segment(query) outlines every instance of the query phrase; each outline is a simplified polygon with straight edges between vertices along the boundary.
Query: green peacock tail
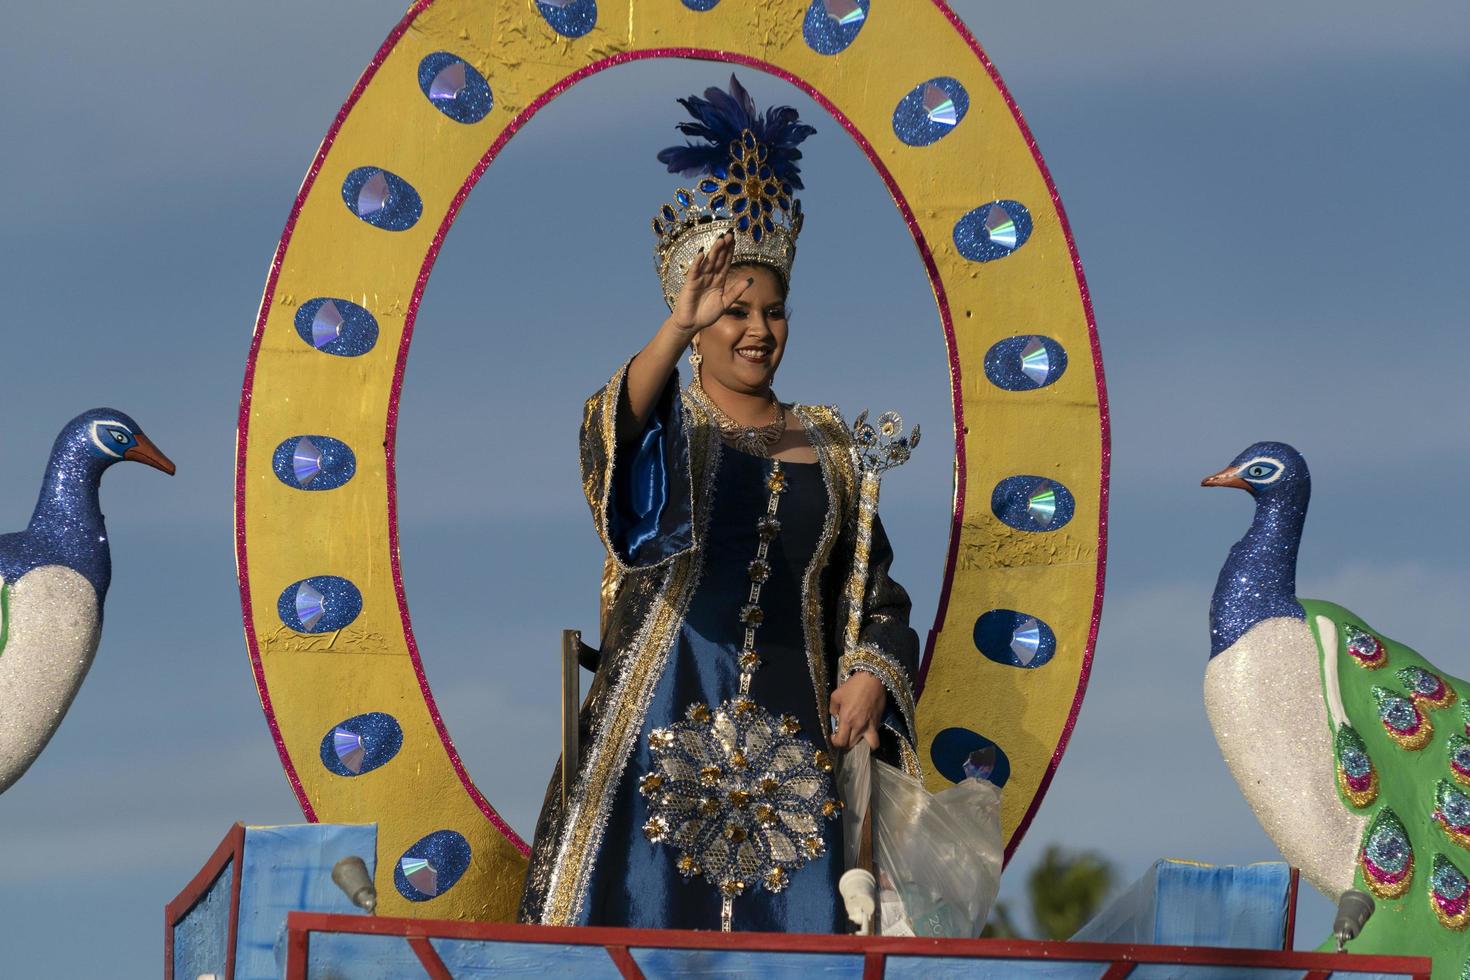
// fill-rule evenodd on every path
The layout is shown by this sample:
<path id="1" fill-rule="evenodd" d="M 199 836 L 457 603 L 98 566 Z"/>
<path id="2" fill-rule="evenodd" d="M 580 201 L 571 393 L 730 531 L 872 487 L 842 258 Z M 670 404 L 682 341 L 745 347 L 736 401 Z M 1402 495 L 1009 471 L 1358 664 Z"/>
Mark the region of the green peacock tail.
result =
<path id="1" fill-rule="evenodd" d="M 1441 670 L 1411 648 L 1378 633 L 1351 611 L 1327 602 L 1304 599 L 1302 604 L 1321 653 L 1323 619 L 1336 631 L 1335 647 L 1323 655 L 1323 694 L 1330 707 L 1336 776 L 1342 805 L 1368 818 L 1358 849 L 1354 887 L 1373 893 L 1380 906 L 1348 950 L 1368 954 L 1433 956 L 1435 980 L 1470 980 L 1470 761 L 1470 684 Z M 1333 704 L 1332 688 L 1340 695 L 1342 718 Z M 1331 939 L 1319 948 L 1336 948 Z"/>

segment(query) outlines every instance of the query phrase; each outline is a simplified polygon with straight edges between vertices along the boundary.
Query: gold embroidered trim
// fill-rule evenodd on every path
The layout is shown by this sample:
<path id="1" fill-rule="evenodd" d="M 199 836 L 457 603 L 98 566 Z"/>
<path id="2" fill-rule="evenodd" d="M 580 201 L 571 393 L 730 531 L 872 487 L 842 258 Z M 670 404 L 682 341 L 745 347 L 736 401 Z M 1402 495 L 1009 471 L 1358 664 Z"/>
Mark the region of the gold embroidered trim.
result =
<path id="1" fill-rule="evenodd" d="M 691 459 L 691 494 L 700 506 L 695 514 L 695 547 L 673 556 L 668 574 L 634 643 L 629 662 L 609 696 L 610 713 L 595 726 L 598 735 L 592 742 L 560 827 L 560 838 L 540 922 L 550 925 L 574 925 L 581 916 L 593 858 L 599 849 L 613 801 L 612 787 L 624 771 L 656 686 L 698 580 L 703 560 L 699 547 L 714 502 L 715 480 L 721 448 L 716 432 L 705 417 L 683 397 Z M 603 513 L 599 515 L 599 533 L 606 533 L 605 514 L 608 497 L 604 494 Z M 693 482 L 700 479 L 704 492 L 693 496 Z M 613 379 L 621 384 L 622 371 Z M 610 430 L 604 419 L 604 435 Z"/>
<path id="2" fill-rule="evenodd" d="M 855 672 L 861 670 L 872 674 L 880 680 L 894 700 L 910 732 L 913 733 L 914 702 L 911 683 L 907 673 L 896 660 L 872 644 L 864 644 L 839 659 L 837 684 L 843 683 Z"/>
<path id="3" fill-rule="evenodd" d="M 817 453 L 822 477 L 827 491 L 828 505 L 819 542 L 803 576 L 801 597 L 806 650 L 819 720 L 826 740 L 830 747 L 829 705 L 830 679 L 828 675 L 820 591 L 820 576 L 826 566 L 839 529 L 838 516 L 846 513 L 853 480 L 851 456 L 843 451 L 847 433 L 832 409 L 794 405 L 792 410 L 802 422 L 809 440 Z"/>

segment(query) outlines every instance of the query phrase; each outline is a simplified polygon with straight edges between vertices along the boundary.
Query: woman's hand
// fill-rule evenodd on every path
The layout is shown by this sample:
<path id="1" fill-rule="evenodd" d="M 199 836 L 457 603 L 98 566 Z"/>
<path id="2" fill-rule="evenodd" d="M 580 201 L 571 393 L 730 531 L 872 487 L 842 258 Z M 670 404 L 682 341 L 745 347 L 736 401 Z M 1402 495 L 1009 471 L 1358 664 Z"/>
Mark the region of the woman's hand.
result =
<path id="1" fill-rule="evenodd" d="M 859 740 L 865 740 L 874 751 L 879 747 L 879 728 L 886 701 L 886 691 L 879 679 L 868 671 L 855 672 L 832 693 L 829 704 L 830 711 L 838 726 L 831 739 L 833 747 L 845 749 L 855 746 Z"/>
<path id="2" fill-rule="evenodd" d="M 725 312 L 749 287 L 753 281 L 749 278 L 730 279 L 729 273 L 733 256 L 734 232 L 727 232 L 716 239 L 714 244 L 706 251 L 699 253 L 689 265 L 684 282 L 678 295 L 671 316 L 672 325 L 688 339 L 719 320 Z"/>

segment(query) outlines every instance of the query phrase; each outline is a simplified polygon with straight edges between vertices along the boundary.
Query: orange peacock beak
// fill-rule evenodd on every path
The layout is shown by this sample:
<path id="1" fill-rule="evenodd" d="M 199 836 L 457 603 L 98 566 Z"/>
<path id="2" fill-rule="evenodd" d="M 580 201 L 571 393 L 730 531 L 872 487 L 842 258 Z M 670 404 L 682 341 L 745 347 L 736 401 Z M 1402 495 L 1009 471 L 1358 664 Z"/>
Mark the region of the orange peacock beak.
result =
<path id="1" fill-rule="evenodd" d="M 162 471 L 169 475 L 174 475 L 176 471 L 175 465 L 151 440 L 141 433 L 136 433 L 135 438 L 136 444 L 123 453 L 123 459 L 144 463 Z"/>
<path id="2" fill-rule="evenodd" d="M 1234 465 L 1205 478 L 1201 482 L 1202 487 L 1231 487 L 1243 489 L 1254 494 L 1252 486 L 1237 475 L 1238 471 Z"/>

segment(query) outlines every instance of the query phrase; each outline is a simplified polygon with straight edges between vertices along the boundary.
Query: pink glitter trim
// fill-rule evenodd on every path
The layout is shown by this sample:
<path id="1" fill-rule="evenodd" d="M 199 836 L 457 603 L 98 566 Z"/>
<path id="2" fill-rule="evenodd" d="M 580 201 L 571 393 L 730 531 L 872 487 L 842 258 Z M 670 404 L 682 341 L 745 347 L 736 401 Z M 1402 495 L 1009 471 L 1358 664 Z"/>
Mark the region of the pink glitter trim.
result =
<path id="1" fill-rule="evenodd" d="M 943 0 L 931 0 L 970 46 L 1003 97 L 1024 137 L 1049 191 L 1072 261 L 1087 321 L 1096 379 L 1100 421 L 1100 462 L 1098 552 L 1094 607 L 1076 695 L 1053 756 L 1028 809 L 1007 844 L 1005 858 L 1007 864 L 1034 818 L 1054 776 L 1074 730 L 1088 683 L 1100 624 L 1106 569 L 1110 463 L 1111 458 L 1109 409 L 1100 346 L 1094 311 L 1074 237 L 1057 189 L 1036 142 L 1013 97 L 981 46 L 962 21 Z M 952 529 L 951 546 L 942 593 L 946 605 L 957 552 L 961 501 L 957 501 L 956 522 Z M 926 670 L 934 635 L 932 630 L 924 661 Z M 941 606 L 935 625 L 942 623 L 945 606 Z"/>
<path id="2" fill-rule="evenodd" d="M 465 789 L 494 826 L 525 854 L 530 850 L 479 792 L 463 766 L 432 695 L 412 631 L 398 555 L 395 443 L 399 398 L 418 305 L 444 239 L 465 199 L 508 140 L 542 107 L 577 81 L 615 65 L 649 58 L 670 57 L 715 60 L 745 65 L 781 78 L 803 90 L 840 123 L 868 157 L 889 190 L 913 236 L 935 293 L 948 353 L 955 418 L 956 493 L 939 608 L 928 639 L 915 693 L 922 689 L 936 634 L 944 621 L 956 565 L 966 483 L 962 382 L 950 306 L 929 245 L 898 185 L 868 140 L 824 95 L 798 77 L 770 63 L 744 55 L 696 48 L 664 48 L 622 53 L 578 69 L 531 102 L 506 127 L 472 171 L 453 200 L 425 256 L 407 312 L 390 395 L 386 431 L 390 559 L 404 635 L 421 692 L 451 762 Z M 418 0 L 389 34 L 336 116 L 302 184 L 274 257 L 247 361 L 238 426 L 236 490 L 236 546 L 246 638 L 262 707 L 289 780 L 308 821 L 317 819 L 286 749 L 270 701 L 252 619 L 245 534 L 245 461 L 254 372 L 263 332 L 282 264 L 299 214 L 342 124 L 402 34 L 434 0 Z M 977 42 L 943 0 L 931 0 L 969 44 L 1006 101 L 1046 182 L 1071 255 L 1086 315 L 1098 389 L 1102 438 L 1098 570 L 1095 602 L 1078 689 L 1061 738 L 1031 804 L 1006 849 L 1007 861 L 1034 817 L 1073 731 L 1090 673 L 1100 616 L 1105 572 L 1110 429 L 1100 350 L 1092 306 L 1073 238 L 1054 183 L 1015 102 Z"/>
<path id="3" fill-rule="evenodd" d="M 383 62 L 417 15 L 434 0 L 419 0 L 396 25 L 379 48 L 333 120 L 310 166 L 289 214 L 271 264 L 247 359 L 237 426 L 235 526 L 237 569 L 240 586 L 243 625 L 253 673 L 265 717 L 288 780 L 306 819 L 316 823 L 317 817 L 293 764 L 278 725 L 268 690 L 253 621 L 245 527 L 246 462 L 254 373 L 265 328 L 284 258 L 301 211 L 331 147 L 346 118 Z"/>

